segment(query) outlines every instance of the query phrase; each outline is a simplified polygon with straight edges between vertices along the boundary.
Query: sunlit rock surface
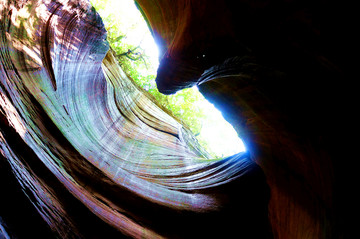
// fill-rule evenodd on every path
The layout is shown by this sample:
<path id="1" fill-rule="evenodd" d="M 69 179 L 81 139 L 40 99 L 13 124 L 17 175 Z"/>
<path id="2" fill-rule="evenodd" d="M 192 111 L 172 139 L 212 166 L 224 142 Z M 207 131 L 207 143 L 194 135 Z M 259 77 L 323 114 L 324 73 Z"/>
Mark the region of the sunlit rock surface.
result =
<path id="1" fill-rule="evenodd" d="M 228 121 L 232 123 L 245 143 L 248 153 L 216 161 L 209 159 L 190 134 L 178 122 L 167 115 L 127 78 L 117 65 L 105 40 L 106 34 L 101 20 L 86 1 L 18 1 L 0 0 L 0 110 L 1 147 L 0 170 L 1 193 L 0 202 L 0 237 L 21 238 L 110 238 L 126 237 L 144 238 L 255 238 L 310 239 L 347 238 L 350 233 L 347 214 L 353 212 L 348 186 L 356 190 L 352 174 L 354 155 L 349 155 L 352 140 L 347 136 L 354 131 L 351 114 L 357 106 L 351 107 L 351 90 L 354 77 L 349 74 L 353 65 L 348 54 L 355 51 L 351 41 L 347 5 L 328 1 L 273 1 L 137 0 L 138 5 L 146 19 L 159 46 L 161 62 L 157 78 L 158 89 L 167 95 L 198 83 L 201 92 L 221 110 Z"/>
<path id="2" fill-rule="evenodd" d="M 267 219 L 268 190 L 261 169 L 243 153 L 220 160 L 213 160 L 197 143 L 192 134 L 149 99 L 143 91 L 137 88 L 118 66 L 106 41 L 106 33 L 100 18 L 86 1 L 17 1 L 0 0 L 0 7 L 0 83 L 0 176 L 1 184 L 0 215 L 0 236 L 14 238 L 120 238 L 124 237 L 145 238 L 228 238 L 241 235 L 247 238 L 267 238 L 272 234 Z"/>

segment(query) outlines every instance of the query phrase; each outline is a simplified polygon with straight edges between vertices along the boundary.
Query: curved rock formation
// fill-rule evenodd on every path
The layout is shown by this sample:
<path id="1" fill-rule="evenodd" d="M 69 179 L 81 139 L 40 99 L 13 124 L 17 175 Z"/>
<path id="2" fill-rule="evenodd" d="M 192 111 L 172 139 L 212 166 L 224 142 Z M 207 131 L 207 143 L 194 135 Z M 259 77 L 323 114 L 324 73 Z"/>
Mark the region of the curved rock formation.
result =
<path id="1" fill-rule="evenodd" d="M 262 172 L 244 153 L 220 160 L 212 160 L 199 145 L 191 133 L 154 103 L 120 69 L 106 41 L 106 33 L 101 19 L 87 1 L 3 1 L 1 5 L 1 92 L 1 165 L 2 185 L 6 182 L 1 203 L 1 235 L 22 238 L 111 238 L 128 236 L 136 238 L 177 238 L 230 236 L 237 232 L 240 223 L 244 235 L 269 235 L 267 224 L 267 209 L 268 191 Z M 266 228 L 256 232 L 254 226 Z"/>
<path id="2" fill-rule="evenodd" d="M 333 46 L 344 45 L 343 13 L 340 7 L 326 1 L 299 2 L 295 1 L 273 1 L 137 0 L 138 6 L 147 20 L 162 53 L 157 79 L 158 89 L 167 94 L 197 84 L 204 95 L 217 106 L 234 126 L 246 144 L 248 153 L 213 161 L 185 128 L 169 116 L 126 76 L 118 66 L 106 41 L 106 32 L 100 18 L 86 0 L 60 0 L 56 1 L 26 0 L 0 0 L 0 110 L 0 141 L 1 145 L 0 174 L 2 189 L 0 203 L 0 237 L 23 238 L 111 238 L 119 237 L 148 238 L 345 238 L 342 203 L 344 172 L 336 138 L 343 136 L 342 130 L 333 126 L 345 122 L 332 110 L 344 101 L 334 96 L 342 90 L 336 83 L 347 79 L 347 66 L 346 49 L 339 49 Z"/>
<path id="3" fill-rule="evenodd" d="M 274 238 L 342 238 L 350 233 L 343 228 L 350 228 L 345 221 L 345 209 L 350 197 L 346 188 L 351 174 L 343 163 L 344 149 L 350 147 L 341 140 L 347 137 L 345 124 L 350 126 L 349 119 L 336 110 L 343 108 L 352 101 L 346 95 L 350 87 L 350 63 L 348 55 L 352 48 L 349 32 L 348 6 L 327 1 L 230 1 L 223 0 L 213 1 L 171 1 L 161 0 L 153 1 L 139 0 L 139 5 L 161 47 L 163 55 L 158 73 L 157 84 L 160 91 L 168 95 L 183 88 L 198 84 L 201 92 L 221 110 L 228 121 L 232 123 L 244 141 L 252 159 L 257 162 L 264 171 L 271 190 L 271 196 L 269 204 L 269 218 Z"/>

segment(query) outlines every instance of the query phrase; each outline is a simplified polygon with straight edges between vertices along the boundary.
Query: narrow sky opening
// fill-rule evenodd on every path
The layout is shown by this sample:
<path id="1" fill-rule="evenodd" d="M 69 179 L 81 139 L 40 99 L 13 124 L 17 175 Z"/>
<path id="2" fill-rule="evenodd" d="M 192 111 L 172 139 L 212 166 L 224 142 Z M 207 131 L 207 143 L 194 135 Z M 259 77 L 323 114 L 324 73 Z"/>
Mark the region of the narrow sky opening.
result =
<path id="1" fill-rule="evenodd" d="M 203 119 L 202 126 L 199 136 L 200 142 L 203 140 L 207 143 L 208 148 L 217 156 L 222 157 L 229 156 L 241 152 L 246 151 L 245 147 L 242 140 L 238 136 L 235 130 L 231 124 L 224 119 L 221 112 L 212 104 L 204 98 L 199 101 L 200 106 L 206 113 L 206 117 Z"/>
<path id="2" fill-rule="evenodd" d="M 121 24 L 121 31 L 125 37 L 121 37 L 121 42 L 135 46 L 140 46 L 143 50 L 145 55 L 149 57 L 150 67 L 135 69 L 143 75 L 155 75 L 159 64 L 159 54 L 157 45 L 156 45 L 147 25 L 140 12 L 137 8 L 133 0 L 91 0 L 92 5 L 94 6 L 102 18 L 106 28 L 108 31 L 116 25 L 118 28 Z M 215 108 L 212 104 L 205 99 L 195 86 L 193 93 L 201 95 L 195 104 L 206 113 L 206 117 L 202 119 L 200 132 L 198 133 L 197 138 L 201 144 L 206 144 L 206 149 L 215 157 L 224 157 L 245 151 L 245 147 L 242 141 L 238 136 L 232 125 L 223 118 L 221 112 Z M 151 85 L 155 85 L 155 78 L 152 79 Z"/>

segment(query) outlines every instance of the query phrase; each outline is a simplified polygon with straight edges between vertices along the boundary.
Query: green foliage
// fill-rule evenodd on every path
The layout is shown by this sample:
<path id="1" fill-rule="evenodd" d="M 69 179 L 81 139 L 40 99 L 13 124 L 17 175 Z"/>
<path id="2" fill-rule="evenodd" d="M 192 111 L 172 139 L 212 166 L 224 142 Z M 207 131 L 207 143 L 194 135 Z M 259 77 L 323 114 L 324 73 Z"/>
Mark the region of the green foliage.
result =
<path id="1" fill-rule="evenodd" d="M 206 141 L 200 134 L 203 120 L 206 116 L 202 106 L 202 101 L 206 101 L 196 88 L 191 88 L 183 90 L 173 95 L 163 95 L 157 89 L 155 81 L 156 73 L 158 62 L 154 62 L 154 60 L 142 46 L 142 39 L 132 38 L 134 41 L 129 41 L 129 35 L 131 31 L 139 31 L 146 34 L 151 34 L 140 12 L 128 14 L 127 12 L 120 13 L 118 7 L 116 11 L 110 8 L 117 8 L 111 5 L 111 0 L 92 0 L 91 2 L 96 10 L 100 13 L 107 30 L 107 39 L 112 49 L 115 53 L 118 61 L 125 73 L 137 84 L 151 95 L 159 105 L 166 109 L 186 127 L 188 128 L 196 135 L 199 142 L 207 151 L 210 151 Z M 214 156 L 214 153 L 208 152 Z"/>
<path id="2" fill-rule="evenodd" d="M 129 19 L 127 19 L 118 14 L 111 13 L 108 9 L 110 0 L 93 0 L 92 3 L 94 7 L 100 14 L 105 24 L 107 32 L 108 32 L 107 39 L 112 49 L 116 54 L 119 63 L 124 71 L 128 75 L 141 87 L 154 96 L 158 103 L 169 110 L 174 115 L 182 121 L 182 123 L 189 127 L 192 132 L 198 135 L 201 129 L 201 120 L 205 115 L 198 104 L 195 104 L 204 98 L 202 96 L 196 89 L 186 89 L 181 91 L 174 95 L 167 96 L 162 94 L 157 90 L 155 81 L 157 65 L 153 63 L 147 53 L 140 44 L 141 42 L 133 44 L 126 41 L 128 31 L 134 30 L 140 23 L 139 21 L 129 24 Z M 139 14 L 140 19 L 144 25 L 143 31 L 148 31 L 145 21 L 140 13 Z"/>

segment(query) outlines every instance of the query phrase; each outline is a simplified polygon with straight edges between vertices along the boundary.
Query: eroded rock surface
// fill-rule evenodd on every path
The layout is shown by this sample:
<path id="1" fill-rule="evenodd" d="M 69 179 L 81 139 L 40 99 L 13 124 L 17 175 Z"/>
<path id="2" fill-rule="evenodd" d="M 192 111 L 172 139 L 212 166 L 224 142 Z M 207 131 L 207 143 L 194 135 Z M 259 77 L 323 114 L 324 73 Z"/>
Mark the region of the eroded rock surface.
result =
<path id="1" fill-rule="evenodd" d="M 262 170 L 245 153 L 219 160 L 210 159 L 207 154 L 197 143 L 192 134 L 149 99 L 142 90 L 137 88 L 119 67 L 106 42 L 106 33 L 101 19 L 87 1 L 13 1 L 1 0 L 0 5 L 0 61 L 0 130 L 1 155 L 0 162 L 1 188 L 0 210 L 1 236 L 19 238 L 116 238 L 121 237 L 148 238 L 171 238 L 230 237 L 240 235 L 251 238 L 265 238 L 271 235 L 267 219 L 267 205 L 269 193 Z"/>

